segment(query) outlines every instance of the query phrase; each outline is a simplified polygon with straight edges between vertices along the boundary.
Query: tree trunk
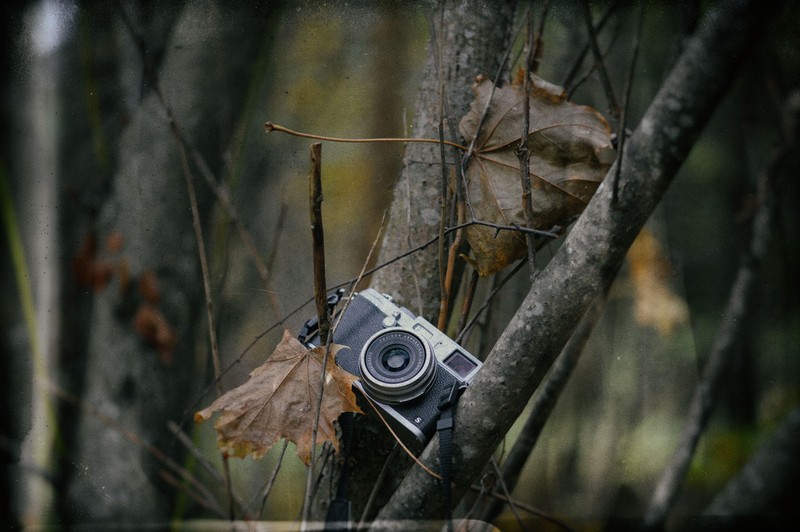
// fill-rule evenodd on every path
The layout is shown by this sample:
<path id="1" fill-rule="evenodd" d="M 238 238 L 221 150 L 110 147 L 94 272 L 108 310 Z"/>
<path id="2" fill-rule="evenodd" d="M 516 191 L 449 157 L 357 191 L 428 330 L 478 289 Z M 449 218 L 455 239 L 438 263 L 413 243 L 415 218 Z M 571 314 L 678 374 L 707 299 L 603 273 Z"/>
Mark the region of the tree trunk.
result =
<path id="1" fill-rule="evenodd" d="M 509 43 L 511 22 L 514 11 L 514 1 L 492 2 L 446 0 L 433 12 L 431 25 L 436 33 L 429 45 L 425 70 L 416 105 L 411 137 L 439 139 L 440 109 L 441 103 L 440 88 L 444 83 L 445 112 L 444 139 L 453 141 L 450 131 L 458 131 L 458 122 L 467 112 L 474 97 L 470 88 L 478 75 L 494 76 Z M 434 238 L 439 232 L 442 193 L 442 162 L 438 144 L 409 143 L 406 149 L 403 170 L 396 185 L 378 265 Z M 438 248 L 435 244 L 375 273 L 371 282 L 373 287 L 390 295 L 416 313 L 435 323 L 440 303 Z M 460 160 L 454 160 L 449 147 L 446 153 L 448 164 L 447 172 L 451 173 Z M 438 69 L 441 64 L 441 77 Z"/>
<path id="2" fill-rule="evenodd" d="M 97 234 L 99 253 L 109 255 L 111 251 L 102 247 L 106 235 L 121 235 L 122 249 L 113 258 L 116 264 L 111 283 L 98 290 L 92 306 L 82 402 L 144 441 L 168 447 L 167 420 L 181 420 L 195 398 L 196 384 L 206 380 L 196 369 L 206 367 L 205 359 L 197 360 L 195 345 L 199 322 L 204 328 L 202 286 L 190 207 L 176 141 L 165 112 L 148 78 L 137 78 L 145 90 L 120 140 L 118 163 L 113 173 L 110 192 L 100 211 Z M 223 169 L 223 155 L 230 142 L 255 58 L 264 43 L 257 28 L 265 24 L 266 12 L 244 5 L 230 6 L 209 2 L 191 2 L 181 14 L 158 72 L 160 85 L 184 135 L 203 154 L 213 171 Z M 118 428 L 111 428 L 95 413 L 82 410 L 70 459 L 73 465 L 67 491 L 67 514 L 82 521 L 120 522 L 167 521 L 170 515 L 170 498 L 162 494 L 157 463 L 142 448 L 130 442 Z M 205 185 L 197 184 L 200 220 L 210 220 L 211 196 Z M 143 47 L 148 48 L 148 31 L 142 35 Z"/>

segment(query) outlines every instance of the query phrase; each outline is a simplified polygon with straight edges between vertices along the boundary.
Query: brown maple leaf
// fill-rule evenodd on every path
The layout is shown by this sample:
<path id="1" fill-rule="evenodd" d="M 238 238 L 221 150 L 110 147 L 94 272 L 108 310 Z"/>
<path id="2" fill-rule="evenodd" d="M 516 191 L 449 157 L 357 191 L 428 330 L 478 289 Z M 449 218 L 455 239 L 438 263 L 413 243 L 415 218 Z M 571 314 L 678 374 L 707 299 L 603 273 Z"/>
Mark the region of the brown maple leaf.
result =
<path id="1" fill-rule="evenodd" d="M 575 104 L 567 100 L 562 89 L 535 76 L 530 98 L 529 128 L 530 172 L 535 229 L 550 230 L 554 227 L 565 227 L 584 209 L 616 156 L 610 138 L 611 131 L 606 121 L 594 108 Z M 478 132 L 478 125 L 494 84 L 489 80 L 480 76 L 473 87 L 475 97 L 470 110 L 460 121 L 460 130 L 468 144 L 475 140 L 475 150 L 466 170 L 468 199 L 477 218 L 494 224 L 525 226 L 518 156 L 515 152 L 522 136 L 524 94 L 521 86 L 513 85 L 495 89 L 485 120 Z M 474 254 L 474 262 L 481 276 L 495 273 L 527 253 L 526 239 L 519 232 L 505 231 L 497 232 L 494 228 L 474 225 L 467 228 L 467 237 Z"/>
<path id="2" fill-rule="evenodd" d="M 306 463 L 310 464 L 313 425 L 316 418 L 323 359 L 325 351 L 324 346 L 309 350 L 286 330 L 282 339 L 271 356 L 259 367 L 252 371 L 248 381 L 221 396 L 208 407 L 194 414 L 197 422 L 208 420 L 215 411 L 222 411 L 215 425 L 218 435 L 218 448 L 230 455 L 243 457 L 249 454 L 259 459 L 281 438 L 286 438 L 296 444 L 298 457 Z M 332 344 L 327 365 L 316 444 L 329 441 L 338 453 L 339 445 L 333 422 L 344 412 L 360 412 L 351 384 L 358 379 L 338 367 L 334 362 L 336 352 L 345 346 Z"/>

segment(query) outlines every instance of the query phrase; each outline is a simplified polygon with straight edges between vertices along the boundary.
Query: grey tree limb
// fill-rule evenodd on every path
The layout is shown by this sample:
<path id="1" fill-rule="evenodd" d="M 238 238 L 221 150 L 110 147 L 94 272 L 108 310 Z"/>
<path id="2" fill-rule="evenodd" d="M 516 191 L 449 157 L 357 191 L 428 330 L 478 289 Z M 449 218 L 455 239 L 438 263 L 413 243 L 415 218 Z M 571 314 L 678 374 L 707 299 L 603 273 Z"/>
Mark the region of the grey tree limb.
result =
<path id="1" fill-rule="evenodd" d="M 610 277 L 615 274 L 629 246 L 659 201 L 731 82 L 751 43 L 759 15 L 751 2 L 731 1 L 713 8 L 663 84 L 628 143 L 620 176 L 618 199 L 613 204 L 611 185 L 607 180 L 602 184 L 571 232 L 548 266 L 537 275 L 525 299 L 490 353 L 482 370 L 460 400 L 456 418 L 456 497 L 463 495 L 521 411 L 576 327 L 581 317 Z M 418 468 L 412 468 L 379 514 L 374 526 L 389 529 L 394 519 L 430 519 L 443 515 L 438 483 Z M 439 440 L 435 437 L 421 456 L 423 462 L 434 464 Z M 614 164 L 607 175 L 614 175 L 616 168 Z"/>

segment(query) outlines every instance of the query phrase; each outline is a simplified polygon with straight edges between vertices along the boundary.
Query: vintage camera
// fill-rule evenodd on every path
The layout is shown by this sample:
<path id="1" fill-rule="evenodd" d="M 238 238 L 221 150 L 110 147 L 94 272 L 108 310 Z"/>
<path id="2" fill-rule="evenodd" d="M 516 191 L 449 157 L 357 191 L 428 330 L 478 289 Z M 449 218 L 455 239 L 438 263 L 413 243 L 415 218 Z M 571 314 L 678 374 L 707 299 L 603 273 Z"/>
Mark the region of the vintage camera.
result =
<path id="1" fill-rule="evenodd" d="M 367 289 L 353 296 L 347 307 L 334 335 L 333 342 L 350 347 L 337 352 L 336 363 L 350 373 L 361 378 L 356 384 L 359 391 L 369 398 L 405 445 L 415 452 L 420 451 L 436 429 L 441 396 L 456 388 L 466 387 L 481 367 L 481 362 L 423 318 L 414 316 L 411 312 L 392 303 L 391 298 L 372 289 Z M 301 332 L 301 338 L 310 348 L 319 344 L 318 334 L 306 339 Z M 306 323 L 306 331 L 312 325 L 315 320 Z"/>

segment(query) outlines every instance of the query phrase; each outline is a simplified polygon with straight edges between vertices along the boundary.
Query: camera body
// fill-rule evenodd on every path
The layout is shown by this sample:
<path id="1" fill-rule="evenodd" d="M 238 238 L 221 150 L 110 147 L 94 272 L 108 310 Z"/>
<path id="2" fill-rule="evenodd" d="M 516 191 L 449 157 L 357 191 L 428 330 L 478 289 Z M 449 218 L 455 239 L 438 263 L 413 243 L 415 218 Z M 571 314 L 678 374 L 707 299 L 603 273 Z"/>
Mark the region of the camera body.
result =
<path id="1" fill-rule="evenodd" d="M 332 341 L 348 347 L 338 351 L 335 362 L 345 370 L 361 378 L 355 385 L 360 393 L 367 396 L 404 444 L 414 452 L 420 451 L 436 430 L 436 424 L 440 414 L 438 406 L 442 395 L 456 386 L 460 388 L 468 385 L 482 366 L 481 362 L 423 318 L 414 316 L 411 312 L 392 303 L 391 298 L 372 289 L 367 289 L 354 295 L 345 310 Z M 318 345 L 320 338 L 316 334 L 304 342 L 311 347 Z"/>

